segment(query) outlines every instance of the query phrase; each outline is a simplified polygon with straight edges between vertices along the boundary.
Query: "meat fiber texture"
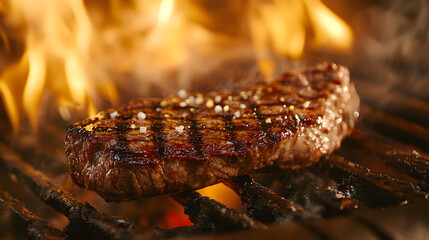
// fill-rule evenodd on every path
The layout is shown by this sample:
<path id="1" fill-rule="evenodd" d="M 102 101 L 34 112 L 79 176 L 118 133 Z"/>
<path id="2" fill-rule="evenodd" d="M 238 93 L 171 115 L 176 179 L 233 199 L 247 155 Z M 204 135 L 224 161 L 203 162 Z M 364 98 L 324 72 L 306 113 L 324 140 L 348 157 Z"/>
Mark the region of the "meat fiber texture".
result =
<path id="1" fill-rule="evenodd" d="M 197 189 L 253 172 L 266 167 L 275 167 L 281 169 L 297 169 L 307 167 L 318 161 L 323 155 L 328 154 L 339 148 L 342 139 L 350 133 L 358 116 L 359 99 L 346 67 L 332 63 L 322 63 L 313 67 L 284 73 L 269 83 L 259 83 L 240 90 L 225 90 L 201 93 L 197 92 L 189 93 L 183 90 L 179 91 L 177 95 L 164 98 L 149 98 L 134 100 L 123 106 L 108 109 L 73 125 L 69 126 L 65 142 L 65 150 L 72 178 L 76 184 L 95 191 L 108 201 L 118 201 L 135 199 L 168 193 Z"/>

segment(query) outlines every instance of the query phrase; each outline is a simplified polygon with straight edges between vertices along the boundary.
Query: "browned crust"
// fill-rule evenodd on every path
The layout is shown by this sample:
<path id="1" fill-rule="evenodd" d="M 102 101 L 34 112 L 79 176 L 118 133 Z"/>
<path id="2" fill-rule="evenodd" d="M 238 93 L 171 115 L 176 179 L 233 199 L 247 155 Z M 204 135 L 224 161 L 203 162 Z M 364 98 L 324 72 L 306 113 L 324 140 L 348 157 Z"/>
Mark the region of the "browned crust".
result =
<path id="1" fill-rule="evenodd" d="M 174 96 L 166 99 L 168 104 L 158 112 L 153 109 L 153 102 L 159 104 L 161 100 L 157 99 L 138 100 L 124 106 L 102 112 L 95 118 L 87 119 L 70 127 L 66 139 L 66 152 L 70 165 L 70 174 L 77 184 L 96 191 L 107 200 L 126 200 L 166 193 L 200 188 L 269 166 L 284 168 L 299 168 L 311 165 L 324 155 L 339 147 L 341 141 L 353 128 L 359 101 L 353 85 L 349 81 L 349 74 L 347 68 L 331 63 L 323 63 L 315 67 L 296 72 L 285 73 L 272 83 L 264 86 L 261 97 L 255 101 L 247 99 L 247 106 L 257 106 L 258 117 L 252 117 L 250 110 L 237 119 L 230 118 L 238 106 L 231 104 L 231 110 L 226 113 L 214 113 L 213 109 L 203 106 L 193 106 L 192 118 L 208 127 L 212 120 L 223 114 L 228 116 L 231 129 L 220 128 L 215 124 L 206 131 L 194 125 L 182 136 L 172 128 L 173 124 L 186 123 L 187 119 L 183 117 L 179 122 L 175 117 L 184 113 Z M 143 109 L 149 115 L 145 121 L 152 124 L 148 130 L 148 141 L 139 140 L 139 134 L 126 126 L 139 123 L 131 117 Z M 230 92 L 205 93 L 204 103 L 211 97 L 218 94 L 225 98 L 241 92 Z M 294 110 L 288 107 L 293 104 L 282 101 L 281 109 L 271 107 L 283 96 L 288 99 L 294 99 Z M 116 110 L 121 115 L 129 118 L 110 120 L 108 114 Z M 127 141 L 125 145 L 119 144 L 118 134 Z M 162 125 L 161 132 L 157 134 L 156 121 Z M 257 85 L 250 88 L 254 92 L 263 85 Z M 167 134 L 162 140 L 158 134 Z M 288 120 L 276 120 L 279 116 Z M 269 87 L 276 89 L 267 93 Z M 165 141 L 161 145 L 156 139 Z M 246 124 L 250 125 L 247 129 L 242 126 Z M 167 112 L 172 118 L 165 117 Z M 276 109 L 271 113 L 267 110 Z M 310 105 L 305 103 L 310 100 Z M 278 89 L 279 83 L 282 89 Z"/>

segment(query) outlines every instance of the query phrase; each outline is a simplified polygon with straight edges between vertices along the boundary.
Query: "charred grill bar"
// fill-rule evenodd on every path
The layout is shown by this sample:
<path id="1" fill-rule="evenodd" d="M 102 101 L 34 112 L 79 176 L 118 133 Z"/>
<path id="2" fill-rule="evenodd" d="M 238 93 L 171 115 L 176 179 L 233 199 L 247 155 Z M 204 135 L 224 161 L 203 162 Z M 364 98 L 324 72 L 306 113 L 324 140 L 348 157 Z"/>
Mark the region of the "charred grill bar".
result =
<path id="1" fill-rule="evenodd" d="M 1 143 L 0 148 L 1 151 L 0 162 L 2 169 L 6 169 L 24 184 L 28 186 L 40 200 L 63 214 L 69 219 L 69 223 L 65 230 L 65 235 L 78 238 L 83 236 L 90 237 L 112 239 L 121 239 L 132 236 L 129 231 L 130 225 L 125 220 L 113 218 L 105 214 L 100 213 L 90 205 L 77 199 L 72 195 L 55 186 L 47 176 L 26 163 L 15 153 L 6 146 Z M 21 204 L 14 200 L 7 200 L 15 204 L 10 206 Z M 41 231 L 44 229 L 44 224 L 38 224 L 42 227 Z M 7 194 L 4 194 L 5 199 L 8 199 Z M 24 219 L 28 216 L 22 215 Z M 21 205 L 21 210 L 25 207 Z M 47 235 L 45 239 L 49 239 Z M 28 226 L 33 227 L 33 225 Z"/>
<path id="2" fill-rule="evenodd" d="M 226 181 L 225 184 L 234 190 L 239 195 L 247 210 L 247 213 L 252 217 L 262 222 L 271 224 L 276 223 L 282 223 L 307 219 L 315 219 L 317 216 L 306 210 L 301 206 L 289 200 L 282 197 L 265 187 L 256 182 L 247 175 L 231 181 Z"/>
<path id="3" fill-rule="evenodd" d="M 189 215 L 190 219 L 200 231 L 208 233 L 213 232 L 221 232 L 237 230 L 242 230 L 263 229 L 267 227 L 263 224 L 254 220 L 245 214 L 236 211 L 222 204 L 207 197 L 202 197 L 199 193 L 192 191 L 188 192 L 184 192 L 171 195 L 174 199 L 185 207 L 185 213 Z"/>
<path id="4" fill-rule="evenodd" d="M 376 132 L 382 133 L 382 134 L 418 147 L 427 152 L 429 151 L 429 99 L 420 98 L 414 97 L 418 93 L 427 91 L 423 89 L 410 96 L 406 89 L 401 91 L 394 87 L 386 87 L 376 81 L 368 81 L 368 79 L 372 80 L 372 78 L 359 76 L 356 80 L 356 87 L 358 88 L 362 103 L 360 109 L 362 124 L 372 128 L 376 128 Z M 386 99 L 379 101 L 379 97 L 384 94 Z M 419 81 L 425 81 L 423 79 Z"/>
<path id="5" fill-rule="evenodd" d="M 424 189 L 428 192 L 428 184 L 427 180 L 429 171 L 429 163 L 426 158 L 422 157 L 419 153 L 415 151 L 410 154 L 392 146 L 368 137 L 359 131 L 356 131 L 343 142 L 343 147 L 338 151 L 341 155 L 356 162 L 358 158 L 362 159 L 369 158 L 376 162 L 383 162 L 385 168 L 388 166 L 394 169 L 401 169 L 404 173 L 418 181 L 416 185 L 418 189 Z M 365 151 L 358 151 L 363 150 Z"/>
<path id="6" fill-rule="evenodd" d="M 326 170 L 326 171 L 335 181 L 339 183 L 338 189 L 345 193 L 345 197 L 355 199 L 372 207 L 380 207 L 397 204 L 403 201 L 407 201 L 411 199 L 418 198 L 419 194 L 411 184 L 401 180 L 393 178 L 383 174 L 373 172 L 355 163 L 347 161 L 340 156 L 333 155 L 328 157 L 321 161 L 321 168 Z"/>
<path id="7" fill-rule="evenodd" d="M 7 192 L 0 190 L 0 203 L 4 206 L 2 207 L 10 210 L 10 211 L 17 220 L 17 224 L 23 229 L 27 237 L 34 239 L 63 239 L 61 231 L 48 225 L 46 221 L 36 216 L 25 207 L 21 202 L 14 198 Z"/>

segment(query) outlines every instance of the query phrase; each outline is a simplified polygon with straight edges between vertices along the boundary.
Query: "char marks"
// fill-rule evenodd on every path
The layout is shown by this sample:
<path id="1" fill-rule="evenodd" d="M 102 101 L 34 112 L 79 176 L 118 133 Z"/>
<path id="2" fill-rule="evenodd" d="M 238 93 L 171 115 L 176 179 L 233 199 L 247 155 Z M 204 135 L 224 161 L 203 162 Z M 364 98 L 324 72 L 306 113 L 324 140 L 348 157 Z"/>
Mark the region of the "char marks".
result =
<path id="1" fill-rule="evenodd" d="M 267 118 L 266 116 L 259 113 L 258 110 L 258 106 L 254 105 L 249 106 L 254 110 L 254 119 L 257 121 L 260 128 L 261 135 L 265 138 L 262 142 L 262 138 L 257 144 L 261 144 L 274 143 L 280 140 L 281 139 L 277 139 L 271 130 L 272 126 L 272 124 L 271 123 L 267 123 Z"/>
<path id="2" fill-rule="evenodd" d="M 127 128 L 127 124 L 125 121 L 119 120 L 116 123 L 116 124 L 115 128 L 118 133 L 116 135 L 117 147 L 111 152 L 112 156 L 112 158 L 117 160 L 120 161 L 127 161 L 128 146 L 128 142 L 126 136 L 123 135 L 126 133 Z"/>
<path id="3" fill-rule="evenodd" d="M 224 122 L 224 128 L 226 129 L 227 133 L 227 146 L 229 141 L 233 146 L 233 153 L 236 153 L 237 155 L 237 151 L 240 149 L 240 145 L 237 140 L 236 134 L 235 130 L 234 132 L 235 127 L 232 120 L 233 116 L 234 115 L 224 115 L 223 117 L 222 115 Z"/>
<path id="4" fill-rule="evenodd" d="M 165 160 L 166 156 L 165 155 L 166 146 L 165 143 L 164 124 L 163 120 L 164 120 L 162 113 L 161 112 L 156 110 L 160 108 L 160 101 L 154 99 L 152 103 L 152 109 L 156 115 L 152 122 L 153 122 L 152 129 L 153 133 L 153 137 L 155 145 L 155 151 L 157 155 L 160 160 Z"/>
<path id="5" fill-rule="evenodd" d="M 192 145 L 195 150 L 197 156 L 196 157 L 197 160 L 204 160 L 205 156 L 204 157 L 204 152 L 202 148 L 203 141 L 203 137 L 200 131 L 199 123 L 195 118 L 194 113 L 190 112 L 190 118 L 189 120 L 191 123 L 189 131 L 191 142 Z"/>

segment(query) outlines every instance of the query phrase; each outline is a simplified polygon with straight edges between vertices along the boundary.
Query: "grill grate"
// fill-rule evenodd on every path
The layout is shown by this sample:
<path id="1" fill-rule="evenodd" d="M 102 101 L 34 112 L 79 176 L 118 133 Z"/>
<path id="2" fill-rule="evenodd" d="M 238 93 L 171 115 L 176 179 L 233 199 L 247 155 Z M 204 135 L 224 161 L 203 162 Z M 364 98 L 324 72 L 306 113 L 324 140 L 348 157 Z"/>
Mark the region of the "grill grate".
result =
<path id="1" fill-rule="evenodd" d="M 425 215 L 429 210 L 428 194 L 429 190 L 429 159 L 425 153 L 414 150 L 415 146 L 428 153 L 429 126 L 426 121 L 429 117 L 429 104 L 425 99 L 409 96 L 407 91 L 399 88 L 387 89 L 375 81 L 369 82 L 367 77 L 358 77 L 356 86 L 362 97 L 361 119 L 357 127 L 363 131 L 356 130 L 342 142 L 342 146 L 336 153 L 325 157 L 317 164 L 307 169 L 278 173 L 272 169 L 249 176 L 244 176 L 223 183 L 239 195 L 245 208 L 244 212 L 239 212 L 193 191 L 174 194 L 169 196 L 182 205 L 186 213 L 195 225 L 168 229 L 156 229 L 149 235 L 156 239 L 160 239 L 199 234 L 228 232 L 227 235 L 207 236 L 218 239 L 288 237 L 295 239 L 342 239 L 346 236 L 351 235 L 359 239 L 397 239 L 429 235 L 429 221 Z M 12 224 L 29 238 L 46 239 L 76 238 L 107 239 L 126 239 L 139 237 L 132 228 L 132 224 L 125 220 L 101 213 L 89 204 L 80 200 L 70 193 L 56 186 L 48 175 L 66 171 L 66 164 L 48 151 L 36 152 L 34 144 L 28 144 L 23 147 L 14 145 L 7 137 L 1 135 L 0 152 L 0 170 L 10 179 L 26 186 L 43 202 L 68 218 L 68 225 L 62 230 L 50 226 L 40 217 L 30 211 L 11 191 L 0 189 L 0 198 L 1 204 L 17 221 Z M 380 92 L 387 92 L 394 104 L 387 107 L 382 106 L 376 101 Z M 50 134 L 56 137 L 61 136 L 55 128 L 47 131 L 47 141 L 58 142 L 49 138 Z M 42 173 L 39 169 L 43 169 L 47 161 L 53 173 Z M 49 159 L 44 162 L 32 159 Z"/>
<path id="2" fill-rule="evenodd" d="M 243 230 L 260 229 L 265 228 L 265 225 L 247 216 L 246 214 L 240 213 L 218 202 L 203 196 L 196 192 L 192 191 L 190 192 L 184 192 L 171 195 L 174 199 L 185 207 L 185 213 L 189 215 L 191 221 L 203 232 L 213 232 L 237 230 Z"/>
<path id="3" fill-rule="evenodd" d="M 67 236 L 79 238 L 83 236 L 110 239 L 122 239 L 131 236 L 129 229 L 130 224 L 121 219 L 115 219 L 105 214 L 100 213 L 90 205 L 77 199 L 71 194 L 55 186 L 47 176 L 26 163 L 15 153 L 3 144 L 0 144 L 0 151 L 1 153 L 0 162 L 2 169 L 6 169 L 9 173 L 14 175 L 30 188 L 37 196 L 42 201 L 64 215 L 69 219 L 69 223 L 65 230 Z M 7 195 L 4 195 L 3 201 L 7 201 Z M 22 214 L 24 220 L 28 217 Z M 16 203 L 21 205 L 21 203 L 15 201 Z"/>
<path id="4" fill-rule="evenodd" d="M 317 216 L 306 210 L 301 206 L 293 202 L 278 195 L 271 190 L 261 185 L 246 175 L 230 181 L 225 182 L 227 186 L 231 187 L 240 197 L 241 201 L 245 204 L 248 215 L 262 222 L 271 224 L 276 223 L 280 224 L 296 220 L 313 219 L 317 218 Z"/>
<path id="5" fill-rule="evenodd" d="M 333 179 L 339 183 L 338 189 L 344 193 L 345 197 L 358 200 L 360 202 L 375 208 L 398 204 L 404 201 L 421 197 L 424 198 L 424 194 L 419 194 L 410 183 L 394 178 L 390 177 L 387 175 L 373 172 L 355 163 L 347 161 L 340 156 L 333 155 L 324 159 L 320 163 L 322 169 L 326 169 L 326 171 Z"/>
<path id="6" fill-rule="evenodd" d="M 62 239 L 61 231 L 48 225 L 46 221 L 43 220 L 36 216 L 27 209 L 21 202 L 14 198 L 7 192 L 0 190 L 0 200 L 2 204 L 5 208 L 9 209 L 14 216 L 18 223 L 24 230 L 29 238 L 34 239 Z"/>

